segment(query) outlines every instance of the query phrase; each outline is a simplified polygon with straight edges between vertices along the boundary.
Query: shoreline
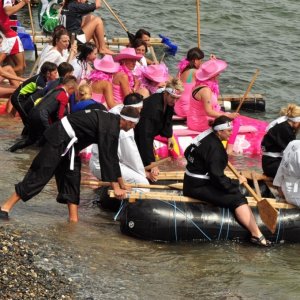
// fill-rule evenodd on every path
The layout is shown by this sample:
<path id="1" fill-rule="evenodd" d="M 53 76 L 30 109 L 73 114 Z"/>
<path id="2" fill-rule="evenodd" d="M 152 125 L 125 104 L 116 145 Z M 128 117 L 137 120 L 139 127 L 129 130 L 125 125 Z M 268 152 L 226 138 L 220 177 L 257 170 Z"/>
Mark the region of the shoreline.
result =
<path id="1" fill-rule="evenodd" d="M 31 234 L 15 228 L 15 223 L 12 227 L 7 221 L 6 225 L 4 222 L 0 224 L 0 257 L 1 261 L 0 276 L 0 299 L 64 299 L 69 300 L 75 298 L 75 287 L 70 278 L 68 278 L 54 267 L 49 270 L 37 265 L 38 260 L 47 260 L 43 256 L 44 252 L 40 252 L 37 242 L 32 242 Z M 55 254 L 60 255 L 59 252 Z"/>

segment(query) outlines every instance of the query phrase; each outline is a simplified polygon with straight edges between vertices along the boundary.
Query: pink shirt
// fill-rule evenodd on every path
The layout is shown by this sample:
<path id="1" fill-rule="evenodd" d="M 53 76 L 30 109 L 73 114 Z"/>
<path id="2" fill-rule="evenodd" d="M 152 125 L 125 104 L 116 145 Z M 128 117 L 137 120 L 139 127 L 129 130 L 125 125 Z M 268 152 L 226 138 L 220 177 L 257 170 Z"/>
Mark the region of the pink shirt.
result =
<path id="1" fill-rule="evenodd" d="M 189 129 L 197 131 L 204 131 L 209 128 L 208 124 L 209 120 L 213 120 L 214 118 L 207 115 L 206 110 L 205 112 L 203 101 L 199 100 L 201 101 L 195 100 L 191 95 L 189 113 L 187 116 L 187 124 Z M 216 94 L 212 93 L 212 109 L 218 112 L 221 111 L 220 105 L 218 103 L 218 98 Z"/>

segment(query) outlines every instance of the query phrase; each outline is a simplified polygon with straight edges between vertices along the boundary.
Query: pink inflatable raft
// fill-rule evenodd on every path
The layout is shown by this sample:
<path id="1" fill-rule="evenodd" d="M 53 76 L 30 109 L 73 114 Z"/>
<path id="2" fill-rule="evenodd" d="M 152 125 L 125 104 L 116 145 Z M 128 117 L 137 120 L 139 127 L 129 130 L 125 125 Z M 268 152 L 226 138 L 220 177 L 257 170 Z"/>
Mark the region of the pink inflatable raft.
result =
<path id="1" fill-rule="evenodd" d="M 267 122 L 244 116 L 239 116 L 240 121 L 240 125 L 239 132 L 235 141 L 233 150 L 236 153 L 242 154 L 257 155 L 261 154 L 261 143 L 262 139 L 265 134 L 266 128 L 268 124 Z M 156 155 L 161 158 L 169 156 L 176 158 L 183 155 L 184 151 L 191 142 L 193 138 L 201 132 L 191 130 L 185 125 L 173 125 L 173 131 L 174 135 L 173 137 L 174 151 L 169 151 L 167 147 L 167 139 L 160 136 L 155 137 L 155 145 Z"/>

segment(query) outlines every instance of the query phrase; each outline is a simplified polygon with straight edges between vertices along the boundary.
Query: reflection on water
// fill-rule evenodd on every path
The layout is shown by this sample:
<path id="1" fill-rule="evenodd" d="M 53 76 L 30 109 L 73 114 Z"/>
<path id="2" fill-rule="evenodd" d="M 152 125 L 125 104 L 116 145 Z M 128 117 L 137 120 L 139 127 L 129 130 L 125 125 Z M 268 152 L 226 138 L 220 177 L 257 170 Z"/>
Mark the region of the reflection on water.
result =
<path id="1" fill-rule="evenodd" d="M 296 299 L 299 293 L 298 276 L 300 270 L 299 245 L 279 245 L 271 249 L 261 249 L 249 245 L 229 242 L 168 244 L 137 240 L 120 234 L 118 222 L 113 221 L 113 213 L 101 211 L 94 203 L 96 193 L 88 186 L 82 186 L 80 213 L 80 223 L 76 225 L 67 223 L 67 210 L 65 206 L 55 203 L 56 189 L 53 179 L 40 194 L 27 203 L 18 203 L 11 215 L 11 219 L 7 225 L 25 230 L 29 235 L 29 242 L 37 245 L 37 263 L 47 269 L 55 268 L 64 273 L 78 288 L 77 295 L 78 299 L 86 299 L 90 296 L 94 299 Z M 20 124 L 9 118 L 0 117 L 0 138 L 1 159 L 0 190 L 2 200 L 13 191 L 13 184 L 22 178 L 37 150 L 27 149 L 14 154 L 4 151 L 18 136 L 21 128 Z M 177 161 L 176 169 L 182 168 L 183 161 Z M 88 168 L 84 165 L 83 176 L 87 176 Z M 242 161 L 240 157 L 236 157 L 235 160 Z M 250 164 L 254 159 L 248 158 Z"/>

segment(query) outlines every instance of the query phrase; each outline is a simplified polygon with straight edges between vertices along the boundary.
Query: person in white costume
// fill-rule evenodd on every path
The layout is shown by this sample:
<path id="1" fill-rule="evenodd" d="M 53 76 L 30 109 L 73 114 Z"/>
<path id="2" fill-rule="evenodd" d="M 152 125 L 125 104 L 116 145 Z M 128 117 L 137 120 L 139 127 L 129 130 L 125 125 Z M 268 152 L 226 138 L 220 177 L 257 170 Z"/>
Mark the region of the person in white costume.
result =
<path id="1" fill-rule="evenodd" d="M 145 171 L 144 166 L 137 147 L 134 137 L 134 131 L 130 129 L 127 133 L 121 129 L 119 139 L 118 156 L 119 156 L 121 172 L 122 176 L 127 183 L 136 184 L 149 184 L 148 178 L 151 181 L 157 181 L 159 171 L 158 173 L 157 167 L 152 168 L 150 172 L 149 171 Z M 142 96 L 136 93 L 133 93 L 126 96 L 124 100 L 124 105 L 120 104 L 112 108 L 109 112 L 116 114 L 119 114 L 121 110 L 124 106 L 131 106 L 135 107 L 142 108 L 143 102 Z M 92 154 L 90 159 L 89 166 L 91 171 L 94 176 L 101 180 L 101 172 L 98 155 L 98 149 L 97 145 L 92 145 Z"/>
<path id="2" fill-rule="evenodd" d="M 274 185 L 280 187 L 281 190 L 287 202 L 295 205 L 300 207 L 300 140 L 291 141 L 283 152 L 283 156 L 279 167 L 273 182 Z"/>

